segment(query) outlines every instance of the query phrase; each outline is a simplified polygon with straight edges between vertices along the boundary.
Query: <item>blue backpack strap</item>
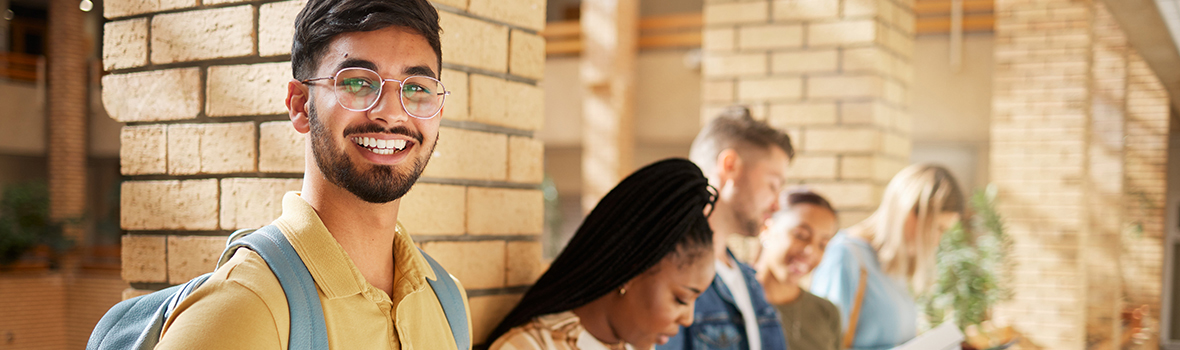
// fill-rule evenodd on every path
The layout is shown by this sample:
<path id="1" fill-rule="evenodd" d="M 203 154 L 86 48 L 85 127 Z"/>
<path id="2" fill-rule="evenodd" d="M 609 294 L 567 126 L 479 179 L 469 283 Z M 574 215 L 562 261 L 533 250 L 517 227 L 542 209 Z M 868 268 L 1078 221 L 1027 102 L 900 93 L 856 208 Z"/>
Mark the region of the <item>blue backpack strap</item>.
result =
<path id="1" fill-rule="evenodd" d="M 240 247 L 245 247 L 259 254 L 266 262 L 281 284 L 287 299 L 290 312 L 290 328 L 288 349 L 329 349 L 325 322 L 315 283 L 308 269 L 290 243 L 275 225 L 267 225 L 244 237 L 229 243 L 226 251 L 231 252 Z"/>
<path id="2" fill-rule="evenodd" d="M 454 281 L 441 265 L 419 248 L 422 255 L 430 265 L 436 276 L 435 280 L 426 279 L 440 302 L 456 343 L 457 349 L 466 350 L 471 348 L 471 342 L 469 334 L 467 315 L 462 295 Z"/>

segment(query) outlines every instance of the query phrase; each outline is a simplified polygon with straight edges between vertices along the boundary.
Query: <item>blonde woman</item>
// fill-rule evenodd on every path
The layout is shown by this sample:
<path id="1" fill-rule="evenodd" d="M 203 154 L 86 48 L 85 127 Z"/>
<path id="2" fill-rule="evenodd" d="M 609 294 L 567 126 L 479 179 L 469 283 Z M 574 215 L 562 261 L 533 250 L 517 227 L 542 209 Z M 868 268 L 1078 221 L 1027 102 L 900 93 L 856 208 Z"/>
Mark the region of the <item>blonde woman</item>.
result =
<path id="1" fill-rule="evenodd" d="M 880 206 L 869 218 L 842 231 L 833 237 L 820 264 L 813 272 L 811 292 L 832 301 L 840 309 L 845 333 L 844 346 L 855 349 L 888 349 L 916 337 L 917 312 L 912 292 L 921 292 L 931 282 L 934 266 L 934 255 L 942 233 L 961 218 L 964 205 L 964 196 L 950 172 L 941 166 L 926 164 L 914 164 L 900 171 L 886 187 Z"/>

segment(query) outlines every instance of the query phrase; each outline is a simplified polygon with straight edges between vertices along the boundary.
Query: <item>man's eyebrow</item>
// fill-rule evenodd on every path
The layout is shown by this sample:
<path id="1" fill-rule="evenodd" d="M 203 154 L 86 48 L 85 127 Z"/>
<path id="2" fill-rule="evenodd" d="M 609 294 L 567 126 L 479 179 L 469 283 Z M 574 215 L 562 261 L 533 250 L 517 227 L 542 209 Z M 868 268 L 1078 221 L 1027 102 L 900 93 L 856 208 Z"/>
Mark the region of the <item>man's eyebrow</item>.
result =
<path id="1" fill-rule="evenodd" d="M 347 68 L 351 68 L 355 67 L 364 68 L 376 71 L 377 67 L 375 63 L 367 60 L 354 58 L 348 58 L 341 62 L 337 65 L 336 70 L 337 71 Z"/>
<path id="2" fill-rule="evenodd" d="M 698 289 L 684 285 L 681 285 L 681 287 L 686 289 L 698 295 L 702 293 L 702 291 Z"/>
<path id="3" fill-rule="evenodd" d="M 437 79 L 438 75 L 428 66 L 411 66 L 403 70 L 403 73 L 410 76 L 418 75 L 419 76 L 426 76 Z"/>

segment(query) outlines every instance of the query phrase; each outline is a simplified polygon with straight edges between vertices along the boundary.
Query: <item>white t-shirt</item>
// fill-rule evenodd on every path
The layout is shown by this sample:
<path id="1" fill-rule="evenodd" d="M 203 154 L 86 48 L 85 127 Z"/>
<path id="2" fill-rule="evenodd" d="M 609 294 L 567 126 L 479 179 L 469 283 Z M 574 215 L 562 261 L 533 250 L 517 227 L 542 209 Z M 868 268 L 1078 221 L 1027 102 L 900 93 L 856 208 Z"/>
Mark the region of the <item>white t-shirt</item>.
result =
<path id="1" fill-rule="evenodd" d="M 739 267 L 736 262 L 730 259 L 731 267 L 724 262 L 715 259 L 715 268 L 717 275 L 721 278 L 732 294 L 737 307 L 744 321 L 749 345 L 751 350 L 757 350 L 761 349 L 761 343 L 760 334 L 749 291 Z"/>

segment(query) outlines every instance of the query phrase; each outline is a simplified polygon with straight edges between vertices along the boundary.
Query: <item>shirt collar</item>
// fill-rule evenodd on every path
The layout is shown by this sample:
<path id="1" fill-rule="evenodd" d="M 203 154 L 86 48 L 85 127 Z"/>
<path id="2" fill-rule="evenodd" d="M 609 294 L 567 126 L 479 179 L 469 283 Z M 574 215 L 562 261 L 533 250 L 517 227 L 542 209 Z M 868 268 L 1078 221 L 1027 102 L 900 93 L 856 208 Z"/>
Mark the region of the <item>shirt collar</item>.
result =
<path id="1" fill-rule="evenodd" d="M 298 191 L 287 192 L 283 199 L 283 215 L 273 223 L 285 234 L 306 265 L 317 285 L 327 298 L 332 299 L 354 295 L 374 287 L 369 284 L 351 259 L 327 229 L 313 208 L 301 197 Z M 399 224 L 392 252 L 395 258 L 395 270 L 394 293 L 390 297 L 395 303 L 410 293 L 421 290 L 428 285 L 423 278 L 437 279 L 433 271 L 417 249 L 411 238 Z"/>

